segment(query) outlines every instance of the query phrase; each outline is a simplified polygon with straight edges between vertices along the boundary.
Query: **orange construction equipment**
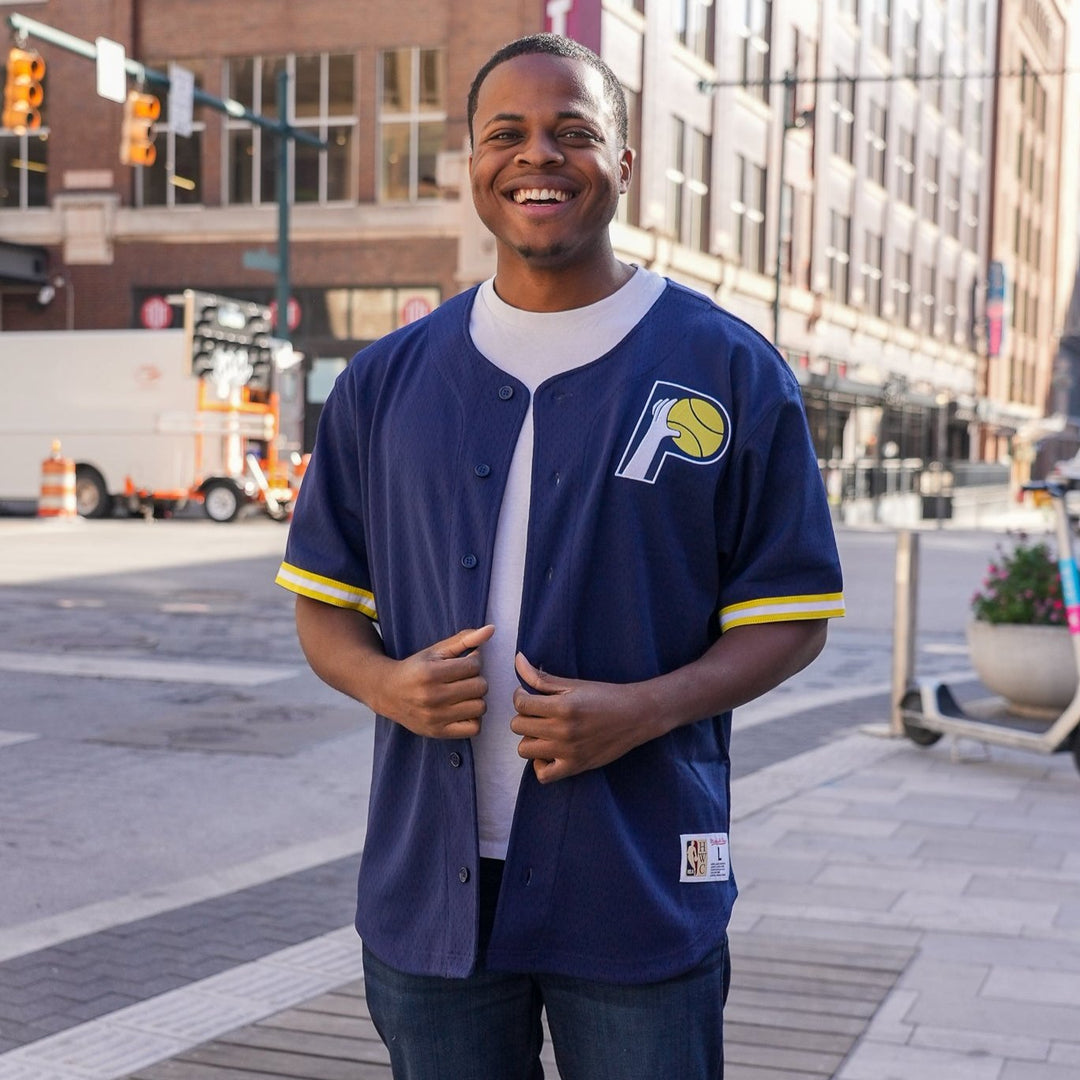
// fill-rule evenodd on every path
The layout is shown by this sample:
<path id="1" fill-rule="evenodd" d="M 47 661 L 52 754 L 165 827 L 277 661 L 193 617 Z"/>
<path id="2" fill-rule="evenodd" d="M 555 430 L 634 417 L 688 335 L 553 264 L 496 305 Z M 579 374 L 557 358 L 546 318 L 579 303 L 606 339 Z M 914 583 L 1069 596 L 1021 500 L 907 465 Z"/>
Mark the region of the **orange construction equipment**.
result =
<path id="1" fill-rule="evenodd" d="M 67 519 L 73 520 L 77 518 L 76 488 L 76 468 L 74 460 L 61 456 L 61 444 L 59 440 L 52 441 L 50 456 L 42 462 L 41 486 L 37 512 L 38 518 Z"/>

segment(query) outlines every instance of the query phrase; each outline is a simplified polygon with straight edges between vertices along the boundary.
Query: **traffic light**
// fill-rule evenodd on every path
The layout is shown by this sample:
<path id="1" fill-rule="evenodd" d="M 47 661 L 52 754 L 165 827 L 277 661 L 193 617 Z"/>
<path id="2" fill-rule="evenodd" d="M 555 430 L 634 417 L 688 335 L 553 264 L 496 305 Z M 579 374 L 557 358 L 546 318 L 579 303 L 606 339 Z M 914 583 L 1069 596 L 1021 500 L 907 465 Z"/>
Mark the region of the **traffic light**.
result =
<path id="1" fill-rule="evenodd" d="M 131 89 L 125 101 L 120 148 L 120 162 L 125 165 L 152 166 L 156 158 L 156 151 L 153 144 L 155 136 L 153 126 L 160 116 L 161 108 L 159 99 L 152 95 Z"/>
<path id="2" fill-rule="evenodd" d="M 45 73 L 45 61 L 34 51 L 14 47 L 9 50 L 7 59 L 2 126 L 19 134 L 39 129 L 41 125 L 40 107 L 45 99 L 41 82 Z"/>

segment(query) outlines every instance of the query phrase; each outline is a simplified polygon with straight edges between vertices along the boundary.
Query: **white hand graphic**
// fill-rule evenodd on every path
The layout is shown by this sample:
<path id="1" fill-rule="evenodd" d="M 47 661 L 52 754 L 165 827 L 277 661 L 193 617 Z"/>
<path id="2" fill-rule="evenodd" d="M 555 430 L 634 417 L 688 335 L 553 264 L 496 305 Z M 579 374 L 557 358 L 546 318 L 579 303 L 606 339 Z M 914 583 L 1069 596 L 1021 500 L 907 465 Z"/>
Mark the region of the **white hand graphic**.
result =
<path id="1" fill-rule="evenodd" d="M 659 447 L 665 439 L 679 435 L 680 431 L 668 424 L 668 415 L 678 398 L 660 398 L 652 406 L 652 420 L 644 436 L 625 467 L 620 471 L 620 475 L 635 479 L 645 479 Z"/>

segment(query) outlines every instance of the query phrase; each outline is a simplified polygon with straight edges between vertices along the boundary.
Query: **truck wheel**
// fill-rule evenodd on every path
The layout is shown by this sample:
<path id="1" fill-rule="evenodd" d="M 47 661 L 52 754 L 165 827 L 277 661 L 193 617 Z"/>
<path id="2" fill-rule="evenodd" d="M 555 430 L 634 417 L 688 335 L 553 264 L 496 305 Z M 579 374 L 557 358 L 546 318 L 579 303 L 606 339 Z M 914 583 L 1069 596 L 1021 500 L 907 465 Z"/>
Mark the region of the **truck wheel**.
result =
<path id="1" fill-rule="evenodd" d="M 922 714 L 922 701 L 920 692 L 916 690 L 909 690 L 903 697 L 900 704 L 902 724 L 905 735 L 913 742 L 920 746 L 927 747 L 936 743 L 941 737 L 942 733 L 924 727 L 911 718 L 912 713 Z"/>
<path id="2" fill-rule="evenodd" d="M 110 516 L 113 510 L 113 500 L 109 494 L 104 480 L 98 470 L 88 465 L 78 464 L 76 468 L 75 490 L 76 498 L 76 509 L 80 516 L 92 519 L 104 518 Z"/>
<path id="3" fill-rule="evenodd" d="M 238 515 L 241 505 L 241 495 L 235 484 L 228 480 L 216 480 L 207 484 L 203 492 L 205 514 L 213 521 L 220 523 L 227 523 L 235 520 Z"/>

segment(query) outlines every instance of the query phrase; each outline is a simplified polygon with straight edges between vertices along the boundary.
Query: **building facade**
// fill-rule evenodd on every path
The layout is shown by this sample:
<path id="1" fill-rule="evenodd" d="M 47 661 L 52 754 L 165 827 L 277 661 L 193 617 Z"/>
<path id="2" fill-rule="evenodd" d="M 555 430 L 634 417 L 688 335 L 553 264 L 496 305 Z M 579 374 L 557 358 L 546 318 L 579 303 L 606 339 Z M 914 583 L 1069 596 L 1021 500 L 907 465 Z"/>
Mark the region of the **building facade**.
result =
<path id="1" fill-rule="evenodd" d="M 1002 0 L 1001 15 L 992 0 L 536 0 L 492 7 L 421 0 L 406 7 L 305 0 L 222 5 L 214 0 L 0 0 L 0 15 L 15 9 L 84 40 L 109 37 L 157 72 L 180 63 L 205 93 L 276 118 L 279 74 L 288 73 L 288 121 L 327 145 L 289 144 L 286 156 L 292 337 L 305 359 L 303 443 L 332 379 L 356 349 L 493 271 L 493 244 L 473 215 L 467 190 L 465 97 L 473 72 L 500 43 L 540 28 L 571 34 L 606 57 L 627 90 L 637 167 L 612 232 L 619 255 L 697 287 L 774 339 L 800 380 L 816 446 L 835 502 L 847 502 L 913 484 L 926 464 L 1006 460 L 1016 431 L 1045 410 L 1058 316 L 1053 286 L 1060 162 L 1076 152 L 1079 133 L 1063 128 L 1057 40 L 1069 0 Z M 165 93 L 153 167 L 132 169 L 117 162 L 121 107 L 95 95 L 92 61 L 33 41 L 47 60 L 45 128 L 23 136 L 0 131 L 0 240 L 42 249 L 49 260 L 48 289 L 15 284 L 0 289 L 0 329 L 157 326 L 180 318 L 167 299 L 186 287 L 268 302 L 275 296 L 275 277 L 254 267 L 277 251 L 279 151 L 275 134 L 243 117 L 196 107 L 190 137 L 171 131 Z M 991 288 L 987 282 L 1001 267 L 1002 303 Z M 1013 66 L 1026 77 L 995 77 Z"/>

